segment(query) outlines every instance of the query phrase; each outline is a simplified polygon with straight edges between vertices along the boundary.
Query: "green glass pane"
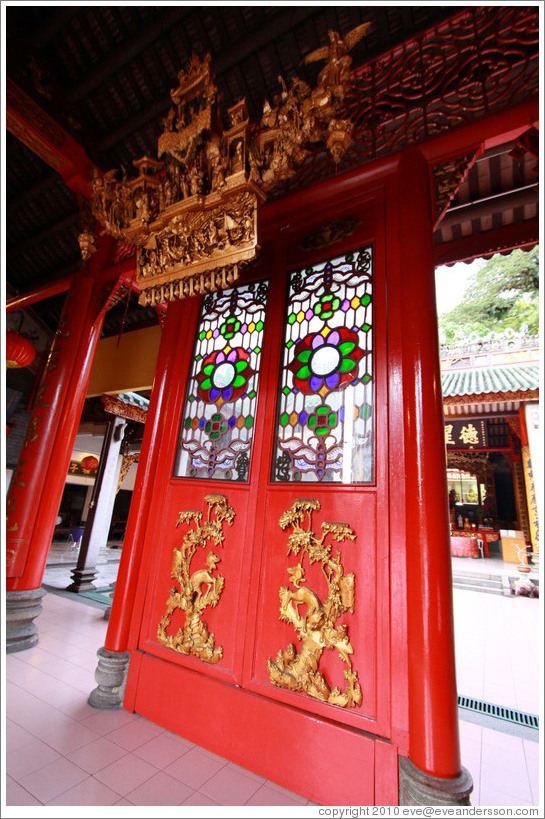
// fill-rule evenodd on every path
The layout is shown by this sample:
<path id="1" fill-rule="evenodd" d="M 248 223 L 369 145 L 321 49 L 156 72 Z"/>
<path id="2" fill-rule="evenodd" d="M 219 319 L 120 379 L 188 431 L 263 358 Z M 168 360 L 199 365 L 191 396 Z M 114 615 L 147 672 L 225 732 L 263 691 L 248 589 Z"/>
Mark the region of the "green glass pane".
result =
<path id="1" fill-rule="evenodd" d="M 353 341 L 345 341 L 340 344 L 339 343 L 338 348 L 343 356 L 344 356 L 350 353 L 355 349 L 356 345 Z"/>
<path id="2" fill-rule="evenodd" d="M 301 379 L 305 379 L 310 378 L 311 374 L 309 367 L 305 365 L 298 370 L 296 376 Z"/>
<path id="3" fill-rule="evenodd" d="M 185 429 L 189 429 L 191 426 L 191 419 L 189 418 L 187 418 L 184 423 Z"/>
<path id="4" fill-rule="evenodd" d="M 284 427 L 288 425 L 289 421 L 289 417 L 287 413 L 283 413 L 280 417 L 280 424 Z"/>
<path id="5" fill-rule="evenodd" d="M 371 300 L 371 296 L 367 294 L 361 297 L 361 303 L 364 307 L 365 306 L 369 304 Z"/>
<path id="6" fill-rule="evenodd" d="M 244 371 L 247 367 L 248 366 L 248 362 L 244 360 L 238 360 L 235 364 L 235 368 L 238 373 L 240 373 Z"/>
<path id="7" fill-rule="evenodd" d="M 246 381 L 246 379 L 241 375 L 236 376 L 236 377 L 233 382 L 233 386 L 235 387 L 239 387 L 244 385 Z"/>
<path id="8" fill-rule="evenodd" d="M 316 430 L 316 434 L 319 436 L 323 436 L 327 435 L 329 431 L 329 427 L 317 427 Z"/>
<path id="9" fill-rule="evenodd" d="M 290 324 L 294 324 L 296 320 L 296 314 L 293 313 L 288 316 L 288 323 Z"/>
<path id="10" fill-rule="evenodd" d="M 249 429 L 250 428 L 253 426 L 253 419 L 251 416 L 247 416 L 244 422 L 245 427 Z"/>
<path id="11" fill-rule="evenodd" d="M 203 380 L 200 385 L 203 390 L 206 390 L 211 389 L 212 385 L 211 378 L 206 378 L 208 379 Z"/>
<path id="12" fill-rule="evenodd" d="M 355 364 L 351 359 L 347 358 L 342 360 L 339 370 L 341 373 L 345 373 L 350 371 L 355 368 Z"/>
<path id="13" fill-rule="evenodd" d="M 213 373 L 215 366 L 214 364 L 209 364 L 204 367 L 203 366 L 203 371 L 206 375 L 210 375 Z"/>
<path id="14" fill-rule="evenodd" d="M 261 320 L 257 322 L 256 327 L 257 330 L 260 331 L 262 330 L 264 325 L 262 321 Z"/>
<path id="15" fill-rule="evenodd" d="M 311 350 L 302 350 L 298 355 L 296 359 L 302 363 L 308 363 L 313 351 Z"/>
<path id="16" fill-rule="evenodd" d="M 199 340 L 203 340 L 206 336 L 206 331 L 202 330 L 199 335 Z"/>
<path id="17" fill-rule="evenodd" d="M 367 324 L 363 324 L 361 328 L 363 330 L 361 331 L 368 332 L 371 328 L 371 326 L 370 325 L 366 323 Z"/>
<path id="18" fill-rule="evenodd" d="M 363 376 L 362 381 L 363 383 L 367 383 L 371 380 L 371 376 L 367 374 Z"/>

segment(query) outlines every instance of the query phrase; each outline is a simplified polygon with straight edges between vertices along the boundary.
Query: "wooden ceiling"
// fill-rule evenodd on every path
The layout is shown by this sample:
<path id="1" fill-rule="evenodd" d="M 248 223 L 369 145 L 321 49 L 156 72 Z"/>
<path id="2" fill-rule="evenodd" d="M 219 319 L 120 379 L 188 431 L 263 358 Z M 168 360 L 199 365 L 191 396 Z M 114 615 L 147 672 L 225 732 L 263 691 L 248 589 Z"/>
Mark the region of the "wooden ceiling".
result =
<path id="1" fill-rule="evenodd" d="M 209 51 L 224 110 L 245 96 L 252 121 L 259 119 L 265 101 L 279 91 L 279 75 L 288 81 L 296 75 L 313 84 L 321 64 L 302 65 L 303 57 L 326 42 L 329 28 L 344 34 L 368 19 L 373 27 L 351 52 L 357 90 L 349 102 L 358 120 L 355 144 L 343 167 L 348 168 L 400 147 L 391 137 L 381 138 L 367 107 L 370 77 L 392 97 L 396 77 L 393 56 L 405 67 L 416 51 L 454 41 L 457 32 L 478 24 L 480 41 L 487 44 L 507 30 L 516 47 L 498 75 L 499 92 L 482 103 L 494 111 L 537 94 L 537 9 L 515 27 L 511 18 L 496 21 L 494 8 L 478 12 L 472 7 L 445 5 L 397 6 L 261 6 L 188 6 L 183 4 L 126 6 L 40 5 L 6 7 L 6 76 L 82 147 L 88 159 L 102 170 L 132 168 L 132 160 L 146 154 L 154 156 L 179 69 L 187 64 L 193 51 L 201 57 Z M 7 296 L 24 293 L 77 271 L 82 265 L 77 236 L 81 229 L 79 197 L 47 163 L 10 132 L 6 137 L 5 185 L 7 222 L 5 235 Z M 537 143 L 532 132 L 526 140 L 535 150 L 512 141 L 473 158 L 433 237 L 440 257 L 452 261 L 445 248 L 466 238 L 515 226 L 537 224 Z M 154 310 L 138 307 L 135 294 L 128 305 L 122 303 L 108 313 L 103 334 L 117 334 L 123 321 L 126 330 L 158 321 Z M 318 150 L 293 183 L 276 191 L 278 196 L 333 172 Z M 65 295 L 61 294 L 35 304 L 32 310 L 50 331 L 55 331 Z M 450 125 L 431 109 L 431 93 L 418 100 L 428 131 L 410 138 L 422 139 Z M 452 115 L 452 125 L 463 124 L 466 113 Z M 466 110 L 463 94 L 456 104 Z"/>

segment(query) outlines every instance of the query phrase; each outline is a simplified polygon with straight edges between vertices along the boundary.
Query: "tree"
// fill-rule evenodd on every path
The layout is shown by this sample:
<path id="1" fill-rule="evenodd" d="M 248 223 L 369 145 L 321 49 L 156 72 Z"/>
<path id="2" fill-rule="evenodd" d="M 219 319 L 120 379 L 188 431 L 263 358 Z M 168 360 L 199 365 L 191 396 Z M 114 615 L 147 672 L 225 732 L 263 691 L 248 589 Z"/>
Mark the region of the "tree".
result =
<path id="1" fill-rule="evenodd" d="M 518 249 L 513 251 L 507 256 L 496 254 L 470 276 L 462 302 L 448 312 L 439 317 L 439 326 L 443 333 L 447 342 L 476 333 L 483 337 L 492 331 L 504 331 L 509 328 L 517 332 L 526 324 L 528 333 L 537 335 L 539 331 L 539 246 L 536 245 L 533 249 L 527 252 Z"/>

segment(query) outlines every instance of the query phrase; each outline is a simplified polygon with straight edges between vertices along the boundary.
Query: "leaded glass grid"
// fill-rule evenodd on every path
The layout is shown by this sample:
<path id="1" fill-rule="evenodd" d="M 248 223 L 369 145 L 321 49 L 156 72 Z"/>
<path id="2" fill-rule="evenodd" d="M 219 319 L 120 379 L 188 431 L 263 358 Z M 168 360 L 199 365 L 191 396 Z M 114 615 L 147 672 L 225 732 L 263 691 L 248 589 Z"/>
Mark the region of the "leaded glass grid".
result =
<path id="1" fill-rule="evenodd" d="M 310 482 L 371 483 L 374 478 L 374 398 L 372 342 L 372 247 L 366 248 L 293 272 L 290 277 L 284 337 L 284 349 L 278 397 L 272 481 L 283 482 Z"/>
<path id="2" fill-rule="evenodd" d="M 193 359 L 183 412 L 174 472 L 174 476 L 235 481 L 247 481 L 250 461 L 268 286 L 267 282 L 258 282 L 207 295 L 204 299 L 197 331 Z"/>

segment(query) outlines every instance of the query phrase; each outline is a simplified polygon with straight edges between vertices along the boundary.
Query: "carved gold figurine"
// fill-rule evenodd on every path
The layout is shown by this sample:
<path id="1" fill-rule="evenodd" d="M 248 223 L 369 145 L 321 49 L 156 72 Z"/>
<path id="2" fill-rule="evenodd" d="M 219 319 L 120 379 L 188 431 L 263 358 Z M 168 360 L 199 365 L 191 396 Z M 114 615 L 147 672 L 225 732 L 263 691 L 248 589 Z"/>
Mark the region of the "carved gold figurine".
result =
<path id="1" fill-rule="evenodd" d="M 128 180 L 126 171 L 95 172 L 92 182 L 92 213 L 114 237 L 137 248 L 137 279 L 140 289 L 140 304 L 152 305 L 229 287 L 237 280 L 241 267 L 256 258 L 258 251 L 258 211 L 275 184 L 294 175 L 299 164 L 309 155 L 308 144 L 325 142 L 335 163 L 340 162 L 350 143 L 353 123 L 337 116 L 349 86 L 351 57 L 347 53 L 371 26 L 367 22 L 342 37 L 337 32 L 329 31 L 330 44 L 308 55 L 305 62 L 326 59 L 315 89 L 296 76 L 289 87 L 280 76 L 281 93 L 273 106 L 266 100 L 260 125 L 252 130 L 244 98 L 228 109 L 230 128 L 224 129 L 219 103 L 220 97 L 210 70 L 211 57 L 208 53 L 202 61 L 194 54 L 188 68 L 178 73 L 179 86 L 171 91 L 172 106 L 164 120 L 157 148 L 158 159 L 146 156 L 132 162 L 138 175 Z M 92 252 L 93 245 L 84 237 L 81 251 L 85 254 Z"/>
<path id="2" fill-rule="evenodd" d="M 202 512 L 190 510 L 181 511 L 176 525 L 186 524 L 190 527 L 184 536 L 181 548 L 174 549 L 171 577 L 178 582 L 180 591 L 174 586 L 167 601 L 167 608 L 158 626 L 157 637 L 162 644 L 183 654 L 191 654 L 208 663 L 215 664 L 222 658 L 223 646 L 215 646 L 215 638 L 201 618 L 202 613 L 208 606 L 215 607 L 218 603 L 224 587 L 225 578 L 214 573 L 221 558 L 210 549 L 206 559 L 206 567 L 190 572 L 192 559 L 198 547 L 205 548 L 210 541 L 216 548 L 224 542 L 223 525 L 224 520 L 231 526 L 236 512 L 229 506 L 225 496 L 218 494 L 209 494 L 204 497 L 208 507 L 207 519 L 201 524 Z M 185 623 L 174 636 L 166 635 L 170 619 L 176 608 L 185 611 Z"/>
<path id="3" fill-rule="evenodd" d="M 349 640 L 347 624 L 335 625 L 338 618 L 346 612 L 353 613 L 355 593 L 354 573 L 345 574 L 339 550 L 332 556 L 332 542 L 355 541 L 356 535 L 346 523 L 322 522 L 322 536 L 318 539 L 312 530 L 312 512 L 320 509 L 319 500 L 297 499 L 281 517 L 278 523 L 282 529 L 293 528 L 288 540 L 287 554 L 301 555 L 299 563 L 288 569 L 293 588 L 280 587 L 280 620 L 292 624 L 302 642 L 300 652 L 292 642 L 277 654 L 276 661 L 268 660 L 269 677 L 274 685 L 294 691 L 304 692 L 320 700 L 344 707 L 361 706 L 362 694 L 357 675 L 352 666 L 353 648 Z M 344 674 L 346 684 L 343 691 L 336 687 L 332 689 L 318 667 L 324 648 L 336 650 L 345 665 Z M 317 593 L 307 586 L 303 560 L 306 553 L 310 564 L 320 561 L 328 588 L 328 597 L 323 603 Z M 302 525 L 307 515 L 307 526 Z"/>

